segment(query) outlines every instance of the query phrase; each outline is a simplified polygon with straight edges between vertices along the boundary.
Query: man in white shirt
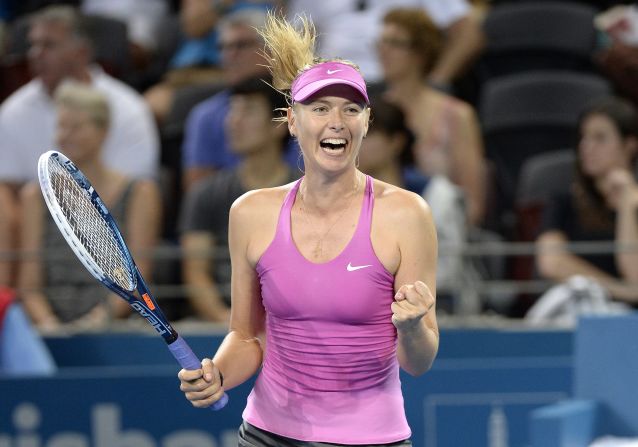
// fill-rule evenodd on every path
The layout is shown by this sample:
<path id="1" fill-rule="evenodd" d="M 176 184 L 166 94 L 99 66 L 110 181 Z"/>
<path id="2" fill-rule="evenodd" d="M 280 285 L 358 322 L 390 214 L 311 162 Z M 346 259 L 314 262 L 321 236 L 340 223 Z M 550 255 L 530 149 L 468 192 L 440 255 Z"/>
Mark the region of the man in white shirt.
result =
<path id="1" fill-rule="evenodd" d="M 127 85 L 103 72 L 98 66 L 91 65 L 91 46 L 83 28 L 83 23 L 73 8 L 66 6 L 53 6 L 45 9 L 34 17 L 29 33 L 30 48 L 29 61 L 35 76 L 33 80 L 12 94 L 0 107 L 0 182 L 18 185 L 36 178 L 38 157 L 42 153 L 53 148 L 56 116 L 52 96 L 56 88 L 66 79 L 89 83 L 107 96 L 112 113 L 113 121 L 103 152 L 106 165 L 130 176 L 153 177 L 157 175 L 159 156 L 159 139 L 156 127 L 149 109 L 141 96 Z"/>
<path id="2" fill-rule="evenodd" d="M 376 58 L 375 41 L 379 35 L 384 14 L 391 9 L 403 7 L 421 7 L 445 34 L 445 44 L 441 55 L 430 75 L 430 80 L 433 84 L 448 87 L 478 55 L 484 46 L 484 37 L 479 21 L 473 14 L 468 0 L 290 0 L 287 11 L 289 18 L 304 13 L 310 17 L 317 28 L 319 53 L 323 55 L 337 56 L 357 63 L 368 82 L 381 81 L 381 71 Z"/>

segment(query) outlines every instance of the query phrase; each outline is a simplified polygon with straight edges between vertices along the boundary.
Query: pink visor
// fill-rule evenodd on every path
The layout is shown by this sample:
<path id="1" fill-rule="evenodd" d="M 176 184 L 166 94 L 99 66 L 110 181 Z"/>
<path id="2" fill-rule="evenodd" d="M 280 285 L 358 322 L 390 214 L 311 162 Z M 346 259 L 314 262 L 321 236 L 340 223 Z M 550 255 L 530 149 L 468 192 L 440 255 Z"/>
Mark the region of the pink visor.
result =
<path id="1" fill-rule="evenodd" d="M 291 89 L 291 93 L 293 101 L 298 102 L 303 102 L 316 93 L 327 86 L 341 84 L 350 86 L 358 92 L 363 98 L 368 105 L 369 103 L 365 82 L 362 76 L 355 68 L 350 65 L 339 62 L 332 61 L 319 64 L 307 70 L 297 77 L 293 83 Z"/>

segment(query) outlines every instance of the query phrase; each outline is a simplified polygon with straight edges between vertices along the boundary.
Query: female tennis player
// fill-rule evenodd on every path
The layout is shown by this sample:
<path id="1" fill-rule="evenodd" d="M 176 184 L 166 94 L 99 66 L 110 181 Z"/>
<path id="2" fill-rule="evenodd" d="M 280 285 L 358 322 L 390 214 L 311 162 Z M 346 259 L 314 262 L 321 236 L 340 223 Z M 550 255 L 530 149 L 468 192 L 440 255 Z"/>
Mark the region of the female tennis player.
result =
<path id="1" fill-rule="evenodd" d="M 262 367 L 244 411 L 239 434 L 239 446 L 411 445 L 399 379 L 399 367 L 416 376 L 429 370 L 438 349 L 438 330 L 435 314 L 435 283 L 437 240 L 429 208 L 420 196 L 362 174 L 357 168 L 357 155 L 368 128 L 370 113 L 365 82 L 353 63 L 337 60 L 314 59 L 314 26 L 303 17 L 300 32 L 282 18 L 271 16 L 263 32 L 276 88 L 289 93 L 291 104 L 286 115 L 289 131 L 300 143 L 306 173 L 301 180 L 281 187 L 252 191 L 239 198 L 231 208 L 229 241 L 232 263 L 232 303 L 230 331 L 212 360 L 204 359 L 200 371 L 181 370 L 178 375 L 187 399 L 196 407 L 207 407 L 220 398 L 224 391 L 245 382 Z M 265 329 L 265 346 L 257 339 Z"/>

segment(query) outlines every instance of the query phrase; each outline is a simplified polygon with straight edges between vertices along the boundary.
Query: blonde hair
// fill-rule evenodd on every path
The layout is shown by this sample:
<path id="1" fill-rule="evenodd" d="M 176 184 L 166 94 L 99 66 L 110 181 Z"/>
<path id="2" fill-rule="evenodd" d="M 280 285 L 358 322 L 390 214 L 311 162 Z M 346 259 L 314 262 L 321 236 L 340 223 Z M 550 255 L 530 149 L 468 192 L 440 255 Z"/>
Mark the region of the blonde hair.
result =
<path id="1" fill-rule="evenodd" d="M 300 29 L 295 27 L 280 14 L 269 12 L 263 29 L 258 31 L 265 41 L 264 57 L 269 63 L 268 67 L 272 75 L 273 81 L 273 87 L 283 93 L 289 98 L 289 91 L 294 81 L 300 74 L 318 64 L 330 61 L 337 61 L 350 65 L 359 70 L 357 65 L 349 61 L 338 58 L 324 59 L 315 56 L 316 29 L 311 20 L 304 15 L 299 15 Z"/>
<path id="2" fill-rule="evenodd" d="M 95 126 L 106 130 L 110 124 L 110 109 L 106 96 L 97 90 L 89 86 L 75 82 L 65 82 L 56 89 L 54 96 L 55 102 L 58 107 L 62 106 L 87 113 Z"/>

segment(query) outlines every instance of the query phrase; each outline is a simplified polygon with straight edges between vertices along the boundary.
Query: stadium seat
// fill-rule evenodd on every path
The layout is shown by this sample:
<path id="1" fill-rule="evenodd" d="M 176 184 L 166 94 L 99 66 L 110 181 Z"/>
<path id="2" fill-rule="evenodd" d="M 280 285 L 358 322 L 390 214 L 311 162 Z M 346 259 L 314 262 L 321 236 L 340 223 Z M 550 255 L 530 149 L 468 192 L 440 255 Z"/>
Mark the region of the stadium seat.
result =
<path id="1" fill-rule="evenodd" d="M 518 216 L 519 240 L 526 241 L 531 241 L 535 239 L 538 232 L 543 209 L 549 199 L 558 193 L 567 193 L 574 176 L 575 151 L 571 148 L 534 155 L 523 162 L 518 182 L 514 206 Z"/>
<path id="2" fill-rule="evenodd" d="M 591 60 L 596 42 L 596 32 L 594 26 L 594 17 L 597 11 L 593 7 L 576 2 L 558 1 L 527 1 L 508 3 L 494 6 L 488 13 L 485 19 L 484 26 L 487 42 L 485 51 L 478 65 L 480 76 L 483 80 L 512 73 L 543 69 L 562 69 L 576 71 L 591 71 L 593 66 Z"/>
<path id="3" fill-rule="evenodd" d="M 638 401 L 638 344 L 634 343 L 638 337 L 638 313 L 621 316 L 590 316 L 581 318 L 575 334 L 574 369 L 574 387 L 572 399 L 534 410 L 530 417 L 531 447 L 556 447 L 587 446 L 597 437 L 605 435 L 624 437 L 638 437 L 638 413 L 635 406 Z"/>

